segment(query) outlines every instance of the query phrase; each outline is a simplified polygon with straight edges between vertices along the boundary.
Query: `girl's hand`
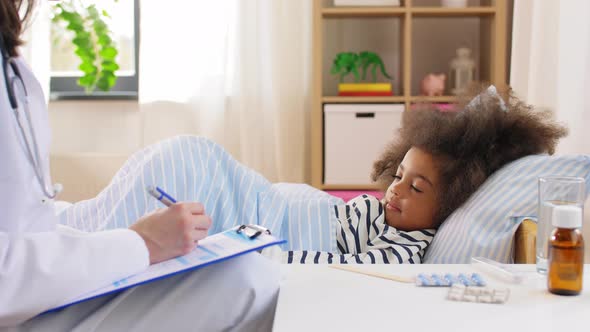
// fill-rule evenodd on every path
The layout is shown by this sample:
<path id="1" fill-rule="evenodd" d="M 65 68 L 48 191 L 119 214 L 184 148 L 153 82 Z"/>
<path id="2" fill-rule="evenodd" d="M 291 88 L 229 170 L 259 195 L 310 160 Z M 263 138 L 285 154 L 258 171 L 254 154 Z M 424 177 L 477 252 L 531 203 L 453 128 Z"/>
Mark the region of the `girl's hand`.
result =
<path id="1" fill-rule="evenodd" d="M 150 260 L 150 264 L 156 263 L 188 253 L 193 250 L 199 241 L 207 236 L 207 232 L 211 224 L 211 218 L 205 214 L 204 208 L 202 203 L 176 203 L 166 208 L 156 210 L 142 217 L 134 224 L 128 228 L 138 233 L 145 242 L 149 252 Z"/>

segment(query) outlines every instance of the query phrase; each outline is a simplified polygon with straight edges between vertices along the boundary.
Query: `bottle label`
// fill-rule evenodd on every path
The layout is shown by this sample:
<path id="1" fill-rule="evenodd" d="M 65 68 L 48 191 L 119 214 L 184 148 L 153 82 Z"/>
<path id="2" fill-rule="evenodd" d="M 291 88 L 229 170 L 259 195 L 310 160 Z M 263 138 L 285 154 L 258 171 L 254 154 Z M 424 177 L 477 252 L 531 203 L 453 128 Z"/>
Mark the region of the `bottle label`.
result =
<path id="1" fill-rule="evenodd" d="M 562 280 L 570 280 L 572 281 L 578 279 L 580 276 L 580 268 L 579 264 L 571 263 L 560 263 L 562 264 L 557 264 L 557 273 L 558 277 Z"/>
<path id="2" fill-rule="evenodd" d="M 559 246 L 549 245 L 549 267 L 552 271 L 551 274 L 563 281 L 581 281 L 581 277 L 583 273 L 583 247 L 577 247 L 565 249 L 557 247 Z"/>

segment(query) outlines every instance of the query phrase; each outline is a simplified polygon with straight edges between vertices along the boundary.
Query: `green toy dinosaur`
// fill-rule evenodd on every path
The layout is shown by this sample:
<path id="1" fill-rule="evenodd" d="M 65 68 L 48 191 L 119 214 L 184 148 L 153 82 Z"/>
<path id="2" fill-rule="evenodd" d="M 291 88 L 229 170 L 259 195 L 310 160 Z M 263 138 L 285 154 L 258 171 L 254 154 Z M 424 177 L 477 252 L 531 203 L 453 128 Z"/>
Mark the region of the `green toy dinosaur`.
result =
<path id="1" fill-rule="evenodd" d="M 382 74 L 387 78 L 392 79 L 390 75 L 385 71 L 385 67 L 382 60 L 376 53 L 365 51 L 358 53 L 350 52 L 342 52 L 337 54 L 333 62 L 331 70 L 331 74 L 340 75 L 340 82 L 343 82 L 345 76 L 351 73 L 355 76 L 355 82 L 359 82 L 360 78 L 358 70 L 359 66 L 362 70 L 362 80 L 366 80 L 366 73 L 369 66 L 372 73 L 373 82 L 376 82 L 377 78 L 377 68 L 380 68 Z"/>

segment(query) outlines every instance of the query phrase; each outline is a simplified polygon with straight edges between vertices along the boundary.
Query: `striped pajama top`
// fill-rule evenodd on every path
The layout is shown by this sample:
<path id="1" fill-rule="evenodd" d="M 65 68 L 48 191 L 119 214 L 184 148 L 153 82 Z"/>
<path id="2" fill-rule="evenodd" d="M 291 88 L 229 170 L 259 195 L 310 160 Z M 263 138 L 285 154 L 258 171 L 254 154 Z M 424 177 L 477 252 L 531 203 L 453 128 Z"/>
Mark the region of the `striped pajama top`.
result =
<path id="1" fill-rule="evenodd" d="M 361 195 L 351 200 L 344 205 L 335 205 L 334 209 L 339 226 L 337 228 L 337 253 L 304 250 L 300 251 L 289 251 L 282 253 L 281 261 L 288 263 L 314 264 L 321 263 L 337 263 L 341 264 L 352 263 L 356 264 L 371 263 L 390 263 L 394 264 L 409 263 L 421 263 L 427 247 L 431 242 L 435 233 L 435 229 L 419 230 L 406 232 L 398 230 L 385 222 L 385 211 L 381 202 L 375 197 L 368 195 Z"/>

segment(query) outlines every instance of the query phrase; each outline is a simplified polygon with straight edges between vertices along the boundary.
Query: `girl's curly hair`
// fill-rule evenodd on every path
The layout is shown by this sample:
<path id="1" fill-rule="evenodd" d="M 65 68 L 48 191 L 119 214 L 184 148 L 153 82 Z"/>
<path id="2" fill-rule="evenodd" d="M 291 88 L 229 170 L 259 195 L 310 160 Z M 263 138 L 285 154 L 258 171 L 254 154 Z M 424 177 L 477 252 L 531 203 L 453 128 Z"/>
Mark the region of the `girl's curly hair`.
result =
<path id="1" fill-rule="evenodd" d="M 455 106 L 458 112 L 443 112 L 425 104 L 416 109 L 404 112 L 402 124 L 396 139 L 388 145 L 381 157 L 375 162 L 372 177 L 384 191 L 392 181 L 399 165 L 410 148 L 416 147 L 433 155 L 438 162 L 441 185 L 438 195 L 439 207 L 435 221 L 438 226 L 456 209 L 466 201 L 489 176 L 506 164 L 527 155 L 545 153 L 553 154 L 558 140 L 568 134 L 567 128 L 554 121 L 550 111 L 537 111 L 514 96 L 512 90 L 505 91 L 501 96 L 484 91 L 479 86 L 469 95 L 463 96 L 460 102 Z M 477 95 L 477 101 L 467 104 Z"/>

